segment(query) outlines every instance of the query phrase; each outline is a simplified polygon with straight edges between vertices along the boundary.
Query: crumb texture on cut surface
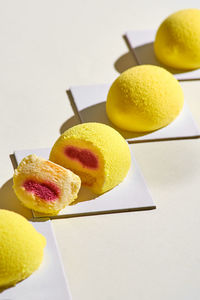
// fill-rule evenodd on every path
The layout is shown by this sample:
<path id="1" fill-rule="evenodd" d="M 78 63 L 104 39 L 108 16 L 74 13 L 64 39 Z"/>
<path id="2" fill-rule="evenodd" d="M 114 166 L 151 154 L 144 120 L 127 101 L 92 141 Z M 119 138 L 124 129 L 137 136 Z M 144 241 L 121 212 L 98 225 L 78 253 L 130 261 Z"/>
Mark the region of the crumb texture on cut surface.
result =
<path id="1" fill-rule="evenodd" d="M 130 151 L 127 143 L 121 135 L 115 130 L 109 126 L 99 123 L 92 122 L 77 125 L 67 130 L 58 138 L 51 151 L 50 156 L 50 160 L 66 168 L 68 168 L 81 177 L 82 183 L 90 188 L 91 190 L 97 194 L 103 193 L 111 189 L 122 181 L 125 177 L 130 167 L 131 160 L 130 155 Z M 66 149 L 77 149 L 72 155 L 66 155 Z M 80 158 L 83 153 L 83 156 L 80 160 Z"/>
<path id="2" fill-rule="evenodd" d="M 159 27 L 157 31 L 154 46 L 155 53 L 157 57 L 162 63 L 166 65 L 174 68 L 186 70 L 191 69 L 195 69 L 200 67 L 200 9 L 185 9 L 174 13 L 165 19 Z"/>
<path id="3" fill-rule="evenodd" d="M 73 172 L 42 158 L 40 158 L 35 155 L 29 155 L 23 159 L 14 173 L 13 180 L 14 184 L 13 187 L 15 192 L 17 196 L 24 206 L 25 206 L 36 211 L 48 214 L 56 214 L 63 208 L 68 205 L 76 199 L 80 188 L 81 182 L 80 178 L 75 174 Z"/>
<path id="4" fill-rule="evenodd" d="M 46 244 L 46 240 L 44 236 L 35 230 L 31 223 L 30 223 L 23 217 L 17 213 L 1 209 L 0 210 L 0 287 L 2 288 L 11 286 L 24 279 L 31 275 L 34 271 L 38 269 L 43 259 L 44 248 Z"/>
<path id="5" fill-rule="evenodd" d="M 129 69 L 121 74 L 112 84 L 108 93 L 106 104 L 107 115 L 113 124 L 122 129 L 135 132 L 144 132 L 153 131 L 168 125 L 170 123 L 176 118 L 182 109 L 184 100 L 182 88 L 174 76 L 163 68 L 151 65 L 141 65 Z"/>

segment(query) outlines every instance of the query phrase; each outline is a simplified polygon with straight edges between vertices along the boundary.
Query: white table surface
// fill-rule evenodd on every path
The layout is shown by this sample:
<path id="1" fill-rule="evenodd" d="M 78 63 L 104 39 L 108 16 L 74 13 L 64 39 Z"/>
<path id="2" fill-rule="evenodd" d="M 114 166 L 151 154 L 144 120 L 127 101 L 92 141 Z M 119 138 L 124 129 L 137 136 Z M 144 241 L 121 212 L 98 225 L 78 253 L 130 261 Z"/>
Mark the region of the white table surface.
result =
<path id="1" fill-rule="evenodd" d="M 107 0 L 97 1 L 88 0 L 82 1 L 13 0 L 0 2 L 0 123 L 1 150 L 0 173 L 1 186 L 0 193 L 0 202 L 16 198 L 11 190 L 13 170 L 9 156 L 14 150 L 51 147 L 63 129 L 78 122 L 74 116 L 65 91 L 73 85 L 96 84 L 113 81 L 119 73 L 134 64 L 134 60 L 121 36 L 128 30 L 156 28 L 165 17 L 174 11 L 190 6 L 200 8 L 199 1 L 174 0 L 162 1 L 127 0 L 121 1 Z M 200 200 L 199 193 L 200 171 L 200 139 L 179 141 L 157 142 L 133 145 L 136 158 L 157 206 L 157 210 L 151 211 L 124 213 L 56 220 L 52 221 L 68 278 L 73 300 L 133 300 L 161 300 L 196 300 L 200 298 L 200 240 L 199 236 L 200 220 Z M 198 125 L 200 125 L 200 81 L 180 83 L 188 100 L 188 104 Z"/>

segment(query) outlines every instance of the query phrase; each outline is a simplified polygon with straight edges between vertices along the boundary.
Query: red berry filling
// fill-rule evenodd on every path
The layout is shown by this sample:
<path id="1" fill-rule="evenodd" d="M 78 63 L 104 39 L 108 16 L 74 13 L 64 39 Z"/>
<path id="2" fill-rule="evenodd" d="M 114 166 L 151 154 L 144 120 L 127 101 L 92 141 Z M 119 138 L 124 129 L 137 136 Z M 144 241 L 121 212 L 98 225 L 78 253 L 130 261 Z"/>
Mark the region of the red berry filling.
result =
<path id="1" fill-rule="evenodd" d="M 40 183 L 33 180 L 26 180 L 23 185 L 23 186 L 26 190 L 27 191 L 32 193 L 36 196 L 39 197 L 44 200 L 49 201 L 55 200 L 55 199 L 59 197 L 60 190 L 59 189 L 54 183 L 46 182 L 48 183 Z"/>
<path id="2" fill-rule="evenodd" d="M 82 149 L 72 146 L 67 146 L 65 149 L 65 154 L 71 159 L 79 161 L 83 166 L 89 168 L 93 169 L 97 169 L 98 167 L 98 160 L 95 154 L 91 151 L 87 149 Z"/>

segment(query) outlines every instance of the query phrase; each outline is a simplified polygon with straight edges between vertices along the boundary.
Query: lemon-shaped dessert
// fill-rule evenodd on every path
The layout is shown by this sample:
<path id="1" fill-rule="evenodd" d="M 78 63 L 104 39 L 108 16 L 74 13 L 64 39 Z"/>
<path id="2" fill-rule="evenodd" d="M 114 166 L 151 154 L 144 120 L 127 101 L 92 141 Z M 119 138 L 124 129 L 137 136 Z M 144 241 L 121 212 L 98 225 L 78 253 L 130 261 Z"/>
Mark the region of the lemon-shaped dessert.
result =
<path id="1" fill-rule="evenodd" d="M 66 168 L 68 168 L 80 176 L 82 184 L 87 185 L 94 193 L 101 194 L 111 189 L 122 181 L 126 176 L 130 166 L 131 161 L 130 152 L 127 142 L 124 139 L 118 132 L 109 126 L 99 123 L 83 123 L 85 124 L 80 124 L 73 127 L 64 132 L 58 139 L 51 150 L 50 156 L 50 160 Z"/>
<path id="2" fill-rule="evenodd" d="M 13 285 L 22 280 L 26 278 L 34 272 L 40 265 L 42 261 L 43 257 L 43 251 L 46 244 L 46 240 L 44 236 L 37 232 L 32 225 L 23 217 L 17 213 L 6 210 L 0 209 L 0 287 L 7 287 Z"/>
<path id="3" fill-rule="evenodd" d="M 150 65 L 141 65 L 129 69 L 122 73 L 112 84 L 108 93 L 106 104 L 106 108 L 107 114 L 112 123 L 124 130 L 136 132 L 144 132 L 153 131 L 169 124 L 178 116 L 183 106 L 183 94 L 181 86 L 174 76 L 163 68 Z"/>
<path id="4" fill-rule="evenodd" d="M 200 67 L 200 9 L 185 9 L 174 13 L 164 20 L 158 29 L 156 36 L 154 45 L 155 53 L 158 59 L 164 64 L 171 67 L 179 69 L 194 69 Z"/>

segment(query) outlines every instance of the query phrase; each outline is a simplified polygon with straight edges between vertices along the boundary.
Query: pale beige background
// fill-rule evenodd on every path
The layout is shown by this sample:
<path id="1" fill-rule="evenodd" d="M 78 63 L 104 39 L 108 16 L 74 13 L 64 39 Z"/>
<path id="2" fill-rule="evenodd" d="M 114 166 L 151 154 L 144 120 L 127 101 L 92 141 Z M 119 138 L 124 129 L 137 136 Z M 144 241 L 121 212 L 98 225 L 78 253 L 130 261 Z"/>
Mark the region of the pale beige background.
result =
<path id="1" fill-rule="evenodd" d="M 119 74 L 115 68 L 122 70 L 134 63 L 122 38 L 126 30 L 156 28 L 167 15 L 181 8 L 200 7 L 199 1 L 143 1 L 113 1 L 94 1 L 90 0 L 82 1 L 13 0 L 0 2 L 0 100 L 1 124 L 0 128 L 1 146 L 0 178 L 2 187 L 0 191 L 0 201 L 10 201 L 11 191 L 13 169 L 8 155 L 15 150 L 31 148 L 50 147 L 57 138 L 64 123 L 74 116 L 65 91 L 72 85 L 100 83 L 111 82 Z M 157 210 L 146 212 L 129 213 L 58 220 L 53 221 L 58 242 L 74 300 L 147 300 L 151 299 L 160 300 L 196 300 L 200 298 L 200 242 L 199 238 L 200 218 L 200 199 L 199 195 L 200 177 L 200 140 L 187 140 L 133 145 L 136 157 L 157 205 Z M 200 127 L 200 81 L 181 83 L 194 116 Z"/>

